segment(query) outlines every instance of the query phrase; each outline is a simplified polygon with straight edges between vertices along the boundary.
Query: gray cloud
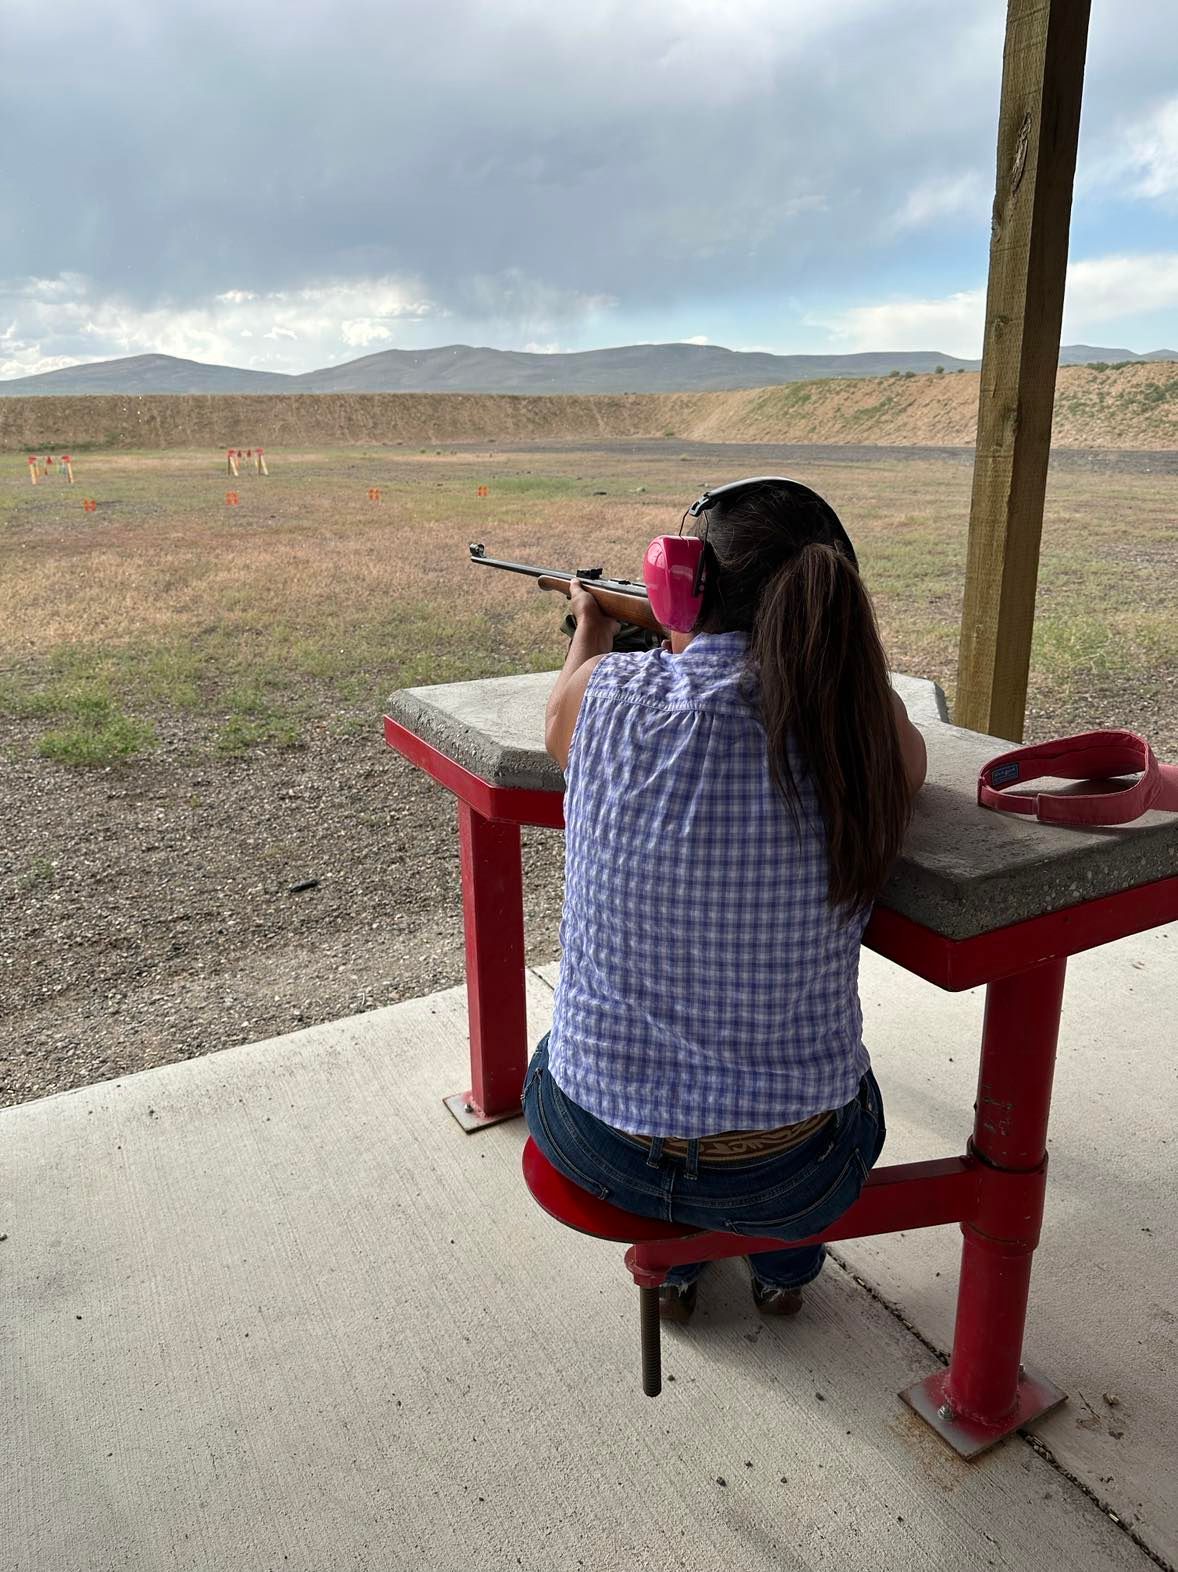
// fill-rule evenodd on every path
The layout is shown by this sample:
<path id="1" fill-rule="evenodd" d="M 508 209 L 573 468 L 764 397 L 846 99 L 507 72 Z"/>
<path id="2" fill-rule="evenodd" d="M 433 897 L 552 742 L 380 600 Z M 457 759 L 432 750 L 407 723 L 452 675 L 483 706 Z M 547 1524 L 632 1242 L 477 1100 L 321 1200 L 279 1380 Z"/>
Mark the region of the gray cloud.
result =
<path id="1" fill-rule="evenodd" d="M 232 288 L 264 293 L 348 280 L 395 278 L 458 320 L 559 324 L 610 298 L 629 311 L 719 295 L 775 298 L 889 285 L 905 271 L 924 289 L 936 263 L 957 267 L 970 286 L 985 263 L 992 170 L 1004 7 L 996 0 L 832 0 L 820 7 L 807 0 L 576 0 L 563 7 L 527 0 L 311 4 L 58 0 L 47 36 L 42 0 L 7 0 L 0 22 L 5 59 L 30 67 L 8 71 L 0 122 L 6 154 L 0 180 L 6 221 L 0 278 L 85 276 L 95 299 L 122 301 L 136 310 L 193 308 Z M 1136 0 L 1132 30 L 1099 13 L 1094 22 L 1084 138 L 1097 151 L 1150 102 L 1172 93 L 1177 50 L 1167 0 Z"/>

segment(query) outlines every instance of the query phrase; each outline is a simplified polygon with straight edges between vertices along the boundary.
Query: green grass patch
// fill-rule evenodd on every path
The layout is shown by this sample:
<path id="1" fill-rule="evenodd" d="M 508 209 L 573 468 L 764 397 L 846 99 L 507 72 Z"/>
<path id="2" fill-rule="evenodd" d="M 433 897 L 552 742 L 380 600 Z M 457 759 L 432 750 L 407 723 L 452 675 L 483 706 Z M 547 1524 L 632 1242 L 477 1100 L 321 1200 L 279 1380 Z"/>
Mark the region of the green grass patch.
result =
<path id="1" fill-rule="evenodd" d="M 116 662 L 127 684 L 147 706 L 183 712 L 193 712 L 200 709 L 202 702 L 202 686 L 207 677 L 206 663 L 199 652 L 190 646 L 164 647 L 119 652 Z"/>
<path id="2" fill-rule="evenodd" d="M 795 382 L 786 384 L 767 390 L 754 399 L 749 406 L 749 415 L 753 417 L 765 415 L 771 416 L 804 406 L 811 401 L 813 390 L 812 384 L 804 382 Z"/>
<path id="3" fill-rule="evenodd" d="M 843 417 L 844 423 L 849 426 L 856 427 L 864 425 L 890 411 L 894 406 L 894 398 L 886 396 L 876 403 L 846 412 Z"/>
<path id="4" fill-rule="evenodd" d="M 37 752 L 42 757 L 67 766 L 80 767 L 103 767 L 128 760 L 150 749 L 155 741 L 154 727 L 139 718 L 125 714 L 108 702 L 105 708 L 93 710 L 88 717 L 74 725 L 46 731 L 37 741 Z"/>
<path id="5" fill-rule="evenodd" d="M 252 716 L 234 714 L 218 729 L 213 742 L 213 751 L 216 756 L 223 758 L 244 756 L 260 745 L 290 750 L 299 747 L 303 739 L 298 721 L 290 715 L 271 712 Z"/>
<path id="6" fill-rule="evenodd" d="M 555 498 L 581 496 L 593 488 L 591 482 L 553 474 L 518 474 L 514 475 L 496 475 L 488 482 L 491 498 L 500 495 L 545 498 Z"/>
<path id="7" fill-rule="evenodd" d="M 46 890 L 53 885 L 55 877 L 54 866 L 48 858 L 40 856 L 33 859 L 25 869 L 16 877 L 15 886 L 18 893 L 33 893 L 39 890 Z"/>
<path id="8" fill-rule="evenodd" d="M 115 702 L 109 687 L 100 677 L 89 674 L 83 677 L 66 676 L 52 679 L 39 686 L 25 687 L 8 680 L 0 690 L 0 709 L 24 719 L 53 718 L 71 719 L 84 727 L 104 723 L 112 713 Z"/>
<path id="9" fill-rule="evenodd" d="M 1125 401 L 1145 410 L 1157 405 L 1173 402 L 1178 396 L 1178 379 L 1171 379 L 1165 382 L 1150 383 L 1128 396 Z"/>
<path id="10" fill-rule="evenodd" d="M 239 684 L 229 689 L 225 696 L 226 704 L 234 717 L 269 717 L 274 713 L 270 695 L 260 686 Z"/>
<path id="11" fill-rule="evenodd" d="M 1080 672 L 1107 675 L 1131 669 L 1128 648 L 1107 622 L 1088 616 L 1063 613 L 1041 612 L 1035 624 L 1032 660 L 1037 669 L 1054 678 L 1070 677 Z"/>

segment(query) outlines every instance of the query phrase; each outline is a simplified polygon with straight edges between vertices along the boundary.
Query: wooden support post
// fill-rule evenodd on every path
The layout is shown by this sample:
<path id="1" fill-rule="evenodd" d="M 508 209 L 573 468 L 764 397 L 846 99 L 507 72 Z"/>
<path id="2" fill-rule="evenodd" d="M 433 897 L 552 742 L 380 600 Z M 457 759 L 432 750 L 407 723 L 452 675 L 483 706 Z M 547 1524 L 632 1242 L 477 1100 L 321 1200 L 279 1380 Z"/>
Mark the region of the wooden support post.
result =
<path id="1" fill-rule="evenodd" d="M 263 454 L 263 448 L 257 448 L 256 452 L 257 472 L 263 475 L 268 475 L 268 471 Z"/>
<path id="2" fill-rule="evenodd" d="M 999 123 L 996 192 L 994 202 L 976 446 L 954 721 L 959 726 L 1017 741 L 1022 740 L 1068 248 L 1069 226 L 1090 5 L 1090 0 L 1009 0 Z"/>
<path id="3" fill-rule="evenodd" d="M 38 461 L 36 455 L 28 455 L 28 461 L 31 483 L 36 486 L 38 479 Z"/>

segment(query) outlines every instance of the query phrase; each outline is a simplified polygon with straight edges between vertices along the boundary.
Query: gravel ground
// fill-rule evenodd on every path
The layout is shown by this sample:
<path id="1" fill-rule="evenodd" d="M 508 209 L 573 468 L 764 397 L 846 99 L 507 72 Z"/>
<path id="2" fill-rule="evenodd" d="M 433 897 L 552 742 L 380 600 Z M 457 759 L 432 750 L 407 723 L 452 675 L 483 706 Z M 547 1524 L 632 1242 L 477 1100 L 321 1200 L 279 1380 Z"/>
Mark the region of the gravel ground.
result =
<path id="1" fill-rule="evenodd" d="M 152 759 L 121 770 L 67 771 L 32 758 L 14 758 L 0 774 L 0 995 L 0 1105 L 15 1103 L 397 1002 L 462 981 L 462 925 L 453 799 L 386 749 L 378 735 L 314 736 L 302 749 L 213 764 L 192 761 L 191 739 L 178 727 Z M 562 888 L 563 838 L 548 831 L 524 832 L 529 959 L 553 959 Z"/>
<path id="2" fill-rule="evenodd" d="M 833 443 L 750 443 L 618 438 L 609 440 L 609 453 L 655 460 L 691 459 L 692 474 L 712 468 L 731 473 L 776 473 L 780 467 L 789 472 L 828 465 L 839 467 L 851 464 L 871 466 L 895 462 L 947 462 L 971 469 L 976 455 L 973 446 L 904 445 L 900 446 Z M 1105 473 L 1178 475 L 1178 449 L 1112 449 L 1052 447 L 1048 467 L 1061 473 Z M 522 453 L 537 456 L 577 453 L 601 456 L 602 441 L 514 442 L 500 440 L 495 447 L 500 454 Z M 447 452 L 478 454 L 486 451 L 486 442 L 447 442 Z"/>

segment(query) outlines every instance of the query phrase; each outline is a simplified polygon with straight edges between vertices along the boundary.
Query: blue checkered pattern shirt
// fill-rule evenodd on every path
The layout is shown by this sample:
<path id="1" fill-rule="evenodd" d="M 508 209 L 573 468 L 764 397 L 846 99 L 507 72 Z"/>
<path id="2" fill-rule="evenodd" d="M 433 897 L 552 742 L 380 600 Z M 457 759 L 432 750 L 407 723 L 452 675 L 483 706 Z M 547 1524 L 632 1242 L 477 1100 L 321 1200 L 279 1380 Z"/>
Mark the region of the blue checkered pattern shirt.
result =
<path id="1" fill-rule="evenodd" d="M 794 761 L 803 801 L 798 824 L 773 785 L 742 633 L 699 636 L 680 654 L 608 654 L 592 672 L 574 731 L 567 773 L 566 892 L 561 932 L 562 960 L 549 1045 L 549 1070 L 566 1096 L 605 1122 L 629 1132 L 695 1137 L 731 1130 L 774 1128 L 847 1103 L 868 1066 L 857 987 L 859 950 L 866 914 L 849 919 L 829 907 L 825 832 L 816 798 L 799 759 Z"/>

